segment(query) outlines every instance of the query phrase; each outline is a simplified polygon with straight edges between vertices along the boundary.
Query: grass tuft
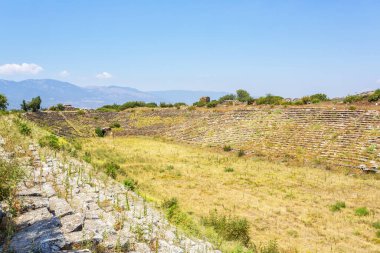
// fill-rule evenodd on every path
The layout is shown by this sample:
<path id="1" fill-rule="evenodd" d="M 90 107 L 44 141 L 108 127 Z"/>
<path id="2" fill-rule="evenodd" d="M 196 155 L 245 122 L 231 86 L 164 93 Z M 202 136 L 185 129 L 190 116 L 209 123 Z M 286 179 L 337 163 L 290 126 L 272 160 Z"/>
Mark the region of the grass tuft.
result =
<path id="1" fill-rule="evenodd" d="M 346 206 L 345 202 L 341 201 L 337 201 L 336 203 L 330 206 L 330 211 L 334 212 L 341 211 L 341 209 L 346 208 Z"/>
<path id="2" fill-rule="evenodd" d="M 359 207 L 361 208 L 357 208 L 355 211 L 355 215 L 358 216 L 362 217 L 363 216 L 368 216 L 369 214 L 369 209 L 368 211 L 367 207 Z"/>

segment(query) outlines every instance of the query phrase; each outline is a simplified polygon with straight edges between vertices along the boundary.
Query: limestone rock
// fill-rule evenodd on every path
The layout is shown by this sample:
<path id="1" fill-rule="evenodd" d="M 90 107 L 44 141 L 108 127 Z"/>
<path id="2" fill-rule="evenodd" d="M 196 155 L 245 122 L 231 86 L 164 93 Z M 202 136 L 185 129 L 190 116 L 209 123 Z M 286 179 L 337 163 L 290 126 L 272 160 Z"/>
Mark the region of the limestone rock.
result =
<path id="1" fill-rule="evenodd" d="M 50 253 L 59 251 L 65 244 L 65 240 L 59 228 L 60 224 L 59 220 L 56 217 L 51 219 L 46 219 L 39 221 L 28 227 L 18 232 L 12 239 L 10 243 L 10 249 L 17 253 L 32 252 Z"/>
<path id="2" fill-rule="evenodd" d="M 41 208 L 48 207 L 49 203 L 48 198 L 30 196 L 27 196 L 19 198 L 19 200 L 21 204 L 21 211 L 22 213 L 37 209 Z"/>
<path id="3" fill-rule="evenodd" d="M 61 218 L 62 227 L 62 231 L 65 233 L 69 233 L 82 230 L 82 229 L 84 222 L 84 217 L 83 215 L 79 213 L 74 213 L 76 214 L 68 215 L 67 215 Z"/>
<path id="4" fill-rule="evenodd" d="M 20 230 L 24 228 L 32 225 L 36 223 L 37 222 L 45 220 L 49 220 L 53 217 L 51 213 L 49 212 L 47 208 L 38 208 L 40 209 L 33 210 L 29 212 L 23 214 L 15 218 L 15 224 L 18 230 Z"/>
<path id="5" fill-rule="evenodd" d="M 73 211 L 69 204 L 68 204 L 66 200 L 58 198 L 59 197 L 53 197 L 49 199 L 49 210 L 53 212 L 57 217 L 62 217 L 66 215 L 69 215 L 73 213 Z"/>

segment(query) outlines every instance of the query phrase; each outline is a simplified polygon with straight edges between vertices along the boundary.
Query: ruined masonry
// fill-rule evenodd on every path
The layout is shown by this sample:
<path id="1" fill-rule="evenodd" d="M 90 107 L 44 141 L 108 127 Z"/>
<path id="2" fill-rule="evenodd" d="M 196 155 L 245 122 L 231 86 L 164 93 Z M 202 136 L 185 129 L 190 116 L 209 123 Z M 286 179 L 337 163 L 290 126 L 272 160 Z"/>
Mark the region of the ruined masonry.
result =
<path id="1" fill-rule="evenodd" d="M 93 168 L 89 165 L 72 158 L 65 159 L 47 155 L 43 162 L 40 157 L 39 146 L 30 143 L 29 151 L 25 151 L 20 148 L 16 151 L 24 154 L 31 153 L 32 157 L 25 157 L 25 166 L 28 174 L 27 179 L 18 187 L 17 198 L 20 205 L 19 214 L 14 221 L 17 230 L 10 243 L 9 250 L 19 253 L 30 252 L 91 252 L 84 247 L 98 244 L 103 246 L 107 252 L 131 252 L 194 253 L 213 252 L 218 253 L 211 244 L 205 241 L 186 237 L 171 226 L 162 214 L 147 203 L 135 193 L 127 190 L 120 184 L 110 179 L 101 180 L 92 177 L 91 172 Z M 1 159 L 9 160 L 13 158 L 12 154 L 5 152 L 2 146 L 6 140 L 0 137 L 0 153 Z M 5 203 L 1 203 L 0 212 L 7 209 Z M 0 245 L 0 253 L 3 246 Z"/>

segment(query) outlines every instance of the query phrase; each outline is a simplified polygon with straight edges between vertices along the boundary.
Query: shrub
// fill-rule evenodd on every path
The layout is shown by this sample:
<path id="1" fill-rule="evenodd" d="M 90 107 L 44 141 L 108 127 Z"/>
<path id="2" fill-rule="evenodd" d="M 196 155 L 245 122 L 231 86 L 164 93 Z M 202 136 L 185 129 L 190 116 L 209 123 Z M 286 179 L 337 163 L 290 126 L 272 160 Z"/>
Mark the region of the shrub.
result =
<path id="1" fill-rule="evenodd" d="M 77 112 L 78 115 L 84 115 L 86 113 L 85 110 L 79 109 Z"/>
<path id="2" fill-rule="evenodd" d="M 376 237 L 379 238 L 380 238 L 380 231 L 379 229 L 376 233 Z"/>
<path id="3" fill-rule="evenodd" d="M 19 122 L 18 124 L 19 132 L 23 135 L 29 136 L 31 133 L 31 129 L 27 124 L 23 122 Z"/>
<path id="4" fill-rule="evenodd" d="M 361 208 L 357 208 L 355 211 L 355 215 L 358 216 L 368 216 L 369 214 L 369 210 L 365 207 L 359 207 Z"/>
<path id="5" fill-rule="evenodd" d="M 63 111 L 64 109 L 64 107 L 62 103 L 60 103 L 55 106 L 51 106 L 49 109 L 49 110 L 54 111 Z"/>
<path id="6" fill-rule="evenodd" d="M 178 200 L 175 198 L 171 198 L 169 199 L 164 201 L 161 206 L 166 209 L 174 208 L 178 206 Z"/>
<path id="7" fill-rule="evenodd" d="M 120 111 L 120 108 L 121 106 L 117 104 L 114 104 L 110 105 L 105 105 L 99 108 L 96 109 L 99 111 L 103 111 L 107 112 L 112 111 Z"/>
<path id="8" fill-rule="evenodd" d="M 346 207 L 346 206 L 345 202 L 341 201 L 337 201 L 335 204 L 330 206 L 330 210 L 333 212 L 340 211 L 341 209 Z"/>
<path id="9" fill-rule="evenodd" d="M 61 148 L 61 146 L 59 142 L 59 138 L 56 136 L 52 134 L 50 135 L 45 136 L 39 140 L 39 145 L 42 147 L 46 147 L 46 146 L 56 150 L 60 150 Z"/>
<path id="10" fill-rule="evenodd" d="M 22 101 L 21 108 L 22 110 L 27 111 L 32 110 L 30 111 L 36 112 L 40 110 L 41 108 L 41 104 L 42 100 L 41 100 L 40 96 L 36 96 L 38 97 L 32 98 L 33 99 L 29 102 L 27 102 L 24 100 Z"/>
<path id="11" fill-rule="evenodd" d="M 165 209 L 166 216 L 169 221 L 183 229 L 188 232 L 192 234 L 199 234 L 199 230 L 196 223 L 194 221 L 189 215 L 189 214 L 182 212 L 179 207 L 179 204 L 176 198 L 171 198 L 167 200 L 166 200 L 162 203 L 161 207 Z"/>
<path id="12" fill-rule="evenodd" d="M 36 112 L 40 110 L 41 108 L 41 101 L 42 103 L 40 96 L 36 96 L 38 97 L 32 98 L 32 99 L 28 104 L 28 110 L 29 108 L 32 112 Z"/>
<path id="13" fill-rule="evenodd" d="M 6 110 L 8 105 L 8 101 L 6 96 L 2 94 L 0 94 L 0 110 L 4 111 Z"/>
<path id="14" fill-rule="evenodd" d="M 205 105 L 209 108 L 213 108 L 217 106 L 219 102 L 217 100 L 213 100 L 211 101 Z"/>
<path id="15" fill-rule="evenodd" d="M 327 95 L 322 93 L 318 93 L 310 96 L 311 101 L 315 100 L 322 101 L 328 101 L 329 99 Z"/>
<path id="16" fill-rule="evenodd" d="M 261 246 L 257 247 L 256 245 L 253 245 L 253 252 L 256 253 L 280 253 L 280 251 L 276 241 L 268 241 L 270 242 L 266 245 Z"/>
<path id="17" fill-rule="evenodd" d="M 368 101 L 371 102 L 375 102 L 379 100 L 380 98 L 380 89 L 376 89 L 378 90 L 374 90 L 376 91 L 368 97 Z"/>
<path id="18" fill-rule="evenodd" d="M 239 150 L 238 153 L 238 157 L 241 157 L 245 155 L 245 151 L 243 150 Z"/>
<path id="19" fill-rule="evenodd" d="M 1 177 L 0 184 L 0 201 L 12 201 L 12 199 L 14 191 L 17 187 L 18 183 L 22 180 L 25 175 L 24 170 L 17 164 L 13 163 L 9 163 L 4 160 L 0 159 L 0 179 Z"/>
<path id="20" fill-rule="evenodd" d="M 363 96 L 357 95 L 349 95 L 345 97 L 343 101 L 345 103 L 352 103 L 360 101 L 363 99 Z"/>
<path id="21" fill-rule="evenodd" d="M 267 96 L 258 98 L 256 101 L 256 104 L 259 105 L 263 104 L 276 105 L 280 105 L 282 103 L 283 99 L 281 96 L 276 96 L 269 94 Z"/>
<path id="22" fill-rule="evenodd" d="M 196 107 L 194 106 L 189 106 L 188 109 L 190 111 L 196 110 Z"/>
<path id="23" fill-rule="evenodd" d="M 352 105 L 351 106 L 350 105 L 348 109 L 352 111 L 355 111 L 356 109 L 356 107 Z"/>
<path id="24" fill-rule="evenodd" d="M 226 167 L 224 170 L 224 172 L 233 172 L 234 170 L 234 169 L 230 167 Z"/>
<path id="25" fill-rule="evenodd" d="M 305 104 L 310 104 L 311 103 L 311 99 L 310 96 L 305 96 L 301 98 L 302 103 Z"/>
<path id="26" fill-rule="evenodd" d="M 161 102 L 160 105 L 161 108 L 169 108 L 175 106 L 173 104 L 169 103 Z"/>
<path id="27" fill-rule="evenodd" d="M 145 102 L 139 101 L 129 101 L 131 102 L 127 102 L 123 104 L 118 108 L 120 111 L 130 108 L 144 107 L 145 106 Z"/>
<path id="28" fill-rule="evenodd" d="M 376 229 L 380 229 L 380 221 L 376 221 L 378 222 L 375 222 L 371 225 Z"/>
<path id="29" fill-rule="evenodd" d="M 132 191 L 134 191 L 136 187 L 137 183 L 137 182 L 132 179 L 127 178 L 127 179 L 124 180 L 124 186 L 128 189 Z"/>
<path id="30" fill-rule="evenodd" d="M 225 95 L 219 98 L 219 103 L 222 103 L 227 100 L 234 100 L 236 99 L 236 95 L 232 94 L 229 94 Z"/>
<path id="31" fill-rule="evenodd" d="M 91 153 L 86 151 L 83 157 L 83 160 L 88 163 L 91 163 L 92 158 L 91 157 Z"/>
<path id="32" fill-rule="evenodd" d="M 114 179 L 116 179 L 117 175 L 118 174 L 120 170 L 120 166 L 117 164 L 113 162 L 107 162 L 104 166 L 105 173 L 109 176 Z"/>
<path id="33" fill-rule="evenodd" d="M 253 99 L 249 93 L 246 90 L 240 89 L 236 91 L 237 97 L 236 95 L 238 101 L 242 102 L 246 102 L 249 103 L 254 100 Z"/>
<path id="34" fill-rule="evenodd" d="M 228 217 L 224 215 L 218 215 L 217 210 L 210 212 L 209 216 L 202 219 L 204 225 L 213 227 L 216 232 L 226 240 L 231 241 L 239 241 L 246 246 L 248 245 L 250 240 L 249 235 L 249 225 L 248 221 L 244 218 L 234 217 Z"/>
<path id="35" fill-rule="evenodd" d="M 120 123 L 116 122 L 115 122 L 109 127 L 114 128 L 120 128 L 121 127 Z"/>
<path id="36" fill-rule="evenodd" d="M 225 145 L 223 148 L 224 151 L 226 152 L 230 152 L 232 149 L 233 148 L 229 145 Z"/>
<path id="37" fill-rule="evenodd" d="M 99 137 L 104 137 L 105 136 L 105 132 L 99 127 L 98 126 L 95 130 L 96 135 Z"/>
<path id="38" fill-rule="evenodd" d="M 187 104 L 183 102 L 178 102 L 173 105 L 177 108 L 180 108 L 182 106 L 186 106 Z"/>
<path id="39" fill-rule="evenodd" d="M 203 101 L 200 101 L 193 103 L 193 106 L 199 107 L 203 107 L 207 105 L 207 103 Z"/>
<path id="40" fill-rule="evenodd" d="M 146 103 L 145 106 L 145 107 L 152 108 L 158 107 L 157 103 L 151 102 L 150 103 Z"/>

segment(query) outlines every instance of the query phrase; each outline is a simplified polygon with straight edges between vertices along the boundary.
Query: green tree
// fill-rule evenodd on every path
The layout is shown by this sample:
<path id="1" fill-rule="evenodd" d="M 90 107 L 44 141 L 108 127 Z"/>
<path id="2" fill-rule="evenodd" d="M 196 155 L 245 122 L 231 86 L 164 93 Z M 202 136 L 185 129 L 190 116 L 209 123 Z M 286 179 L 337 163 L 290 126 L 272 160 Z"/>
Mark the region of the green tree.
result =
<path id="1" fill-rule="evenodd" d="M 40 110 L 41 106 L 41 101 L 42 103 L 40 96 L 36 96 L 38 97 L 32 98 L 32 99 L 28 104 L 28 109 L 30 109 L 34 112 L 36 112 Z"/>
<path id="2" fill-rule="evenodd" d="M 63 111 L 65 109 L 63 104 L 62 103 L 58 103 L 56 106 L 57 110 L 59 111 Z"/>
<path id="3" fill-rule="evenodd" d="M 8 105 L 8 101 L 6 96 L 2 94 L 0 94 L 0 110 L 6 110 Z"/>
<path id="4" fill-rule="evenodd" d="M 247 102 L 253 99 L 251 97 L 250 95 L 246 90 L 240 89 L 236 91 L 237 96 L 237 100 L 241 101 L 242 102 Z"/>
<path id="5" fill-rule="evenodd" d="M 27 110 L 28 112 L 29 107 L 28 109 L 28 105 L 25 100 L 23 100 L 21 105 L 21 109 L 26 112 Z"/>

